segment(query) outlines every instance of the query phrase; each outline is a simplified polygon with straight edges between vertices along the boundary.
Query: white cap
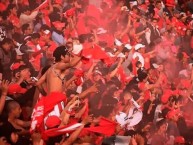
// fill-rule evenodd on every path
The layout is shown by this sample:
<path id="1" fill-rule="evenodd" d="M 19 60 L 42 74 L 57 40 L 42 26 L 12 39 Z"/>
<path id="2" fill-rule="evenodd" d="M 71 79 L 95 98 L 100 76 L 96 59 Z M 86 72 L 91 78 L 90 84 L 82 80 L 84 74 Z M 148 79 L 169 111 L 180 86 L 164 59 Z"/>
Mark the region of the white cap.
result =
<path id="1" fill-rule="evenodd" d="M 49 30 L 45 30 L 43 31 L 46 35 L 50 33 L 50 31 Z"/>
<path id="2" fill-rule="evenodd" d="M 124 58 L 125 58 L 125 55 L 123 53 L 119 53 L 117 56 L 117 57 Z"/>
<path id="3" fill-rule="evenodd" d="M 159 68 L 159 65 L 155 63 L 152 64 L 155 69 Z"/>
<path id="4" fill-rule="evenodd" d="M 111 57 L 115 57 L 115 55 L 110 52 L 107 52 L 107 54 Z"/>
<path id="5" fill-rule="evenodd" d="M 129 50 L 133 49 L 131 48 L 133 47 L 129 44 L 125 44 L 125 47 Z"/>
<path id="6" fill-rule="evenodd" d="M 117 39 L 114 40 L 116 41 L 114 41 L 117 46 L 121 46 L 123 43 Z"/>
<path id="7" fill-rule="evenodd" d="M 79 54 L 82 49 L 83 49 L 83 45 L 81 44 L 75 44 L 74 43 L 72 52 L 75 54 Z"/>
<path id="8" fill-rule="evenodd" d="M 103 28 L 98 28 L 97 30 L 97 34 L 103 34 L 107 32 L 108 31 Z"/>
<path id="9" fill-rule="evenodd" d="M 137 50 L 144 47 L 146 46 L 142 44 L 136 44 L 135 46 L 135 50 Z"/>

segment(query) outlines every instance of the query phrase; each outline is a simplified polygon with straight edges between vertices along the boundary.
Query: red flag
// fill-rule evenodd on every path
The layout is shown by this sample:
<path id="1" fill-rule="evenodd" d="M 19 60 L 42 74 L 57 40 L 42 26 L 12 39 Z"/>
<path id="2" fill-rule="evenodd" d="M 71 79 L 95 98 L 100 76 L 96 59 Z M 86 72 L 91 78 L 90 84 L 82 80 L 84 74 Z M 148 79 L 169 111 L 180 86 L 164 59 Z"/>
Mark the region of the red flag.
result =
<path id="1" fill-rule="evenodd" d="M 64 13 L 63 13 L 65 17 L 70 17 L 75 15 L 76 8 L 72 8 L 68 10 Z"/>
<path id="2" fill-rule="evenodd" d="M 87 58 L 92 59 L 90 58 L 95 59 L 105 59 L 109 58 L 109 57 L 106 52 L 102 50 L 100 46 L 96 45 L 94 45 L 93 48 L 89 48 L 83 49 L 82 55 Z"/>
<path id="3" fill-rule="evenodd" d="M 100 16 L 101 14 L 100 10 L 95 6 L 93 5 L 89 5 L 87 8 L 86 12 L 86 16 L 89 16 L 95 18 L 96 20 L 97 25 L 99 25 L 101 20 Z"/>
<path id="4" fill-rule="evenodd" d="M 42 9 L 43 9 L 49 6 L 48 0 L 45 0 L 44 2 L 37 7 L 34 11 L 38 10 L 39 8 L 39 10 Z"/>
<path id="5" fill-rule="evenodd" d="M 44 118 L 47 114 L 53 110 L 54 106 L 58 104 L 58 103 L 63 101 L 66 102 L 66 96 L 63 94 L 59 92 L 52 92 L 49 96 L 45 97 L 42 97 L 39 101 L 34 108 L 32 115 L 32 121 L 30 131 L 32 132 L 36 129 L 40 131 L 41 133 L 44 129 L 44 127 L 43 122 Z"/>
<path id="6" fill-rule="evenodd" d="M 50 129 L 43 132 L 42 134 L 42 138 L 45 140 L 46 140 L 50 137 L 53 137 L 67 133 L 71 133 L 72 132 L 78 128 L 83 124 L 80 123 L 76 123 L 72 124 L 65 126 L 57 128 Z"/>
<path id="7" fill-rule="evenodd" d="M 99 126 L 86 128 L 83 129 L 91 132 L 93 132 L 103 134 L 107 136 L 110 136 L 114 134 L 115 133 L 116 125 L 118 125 L 114 122 L 105 118 L 101 118 L 99 124 Z"/>

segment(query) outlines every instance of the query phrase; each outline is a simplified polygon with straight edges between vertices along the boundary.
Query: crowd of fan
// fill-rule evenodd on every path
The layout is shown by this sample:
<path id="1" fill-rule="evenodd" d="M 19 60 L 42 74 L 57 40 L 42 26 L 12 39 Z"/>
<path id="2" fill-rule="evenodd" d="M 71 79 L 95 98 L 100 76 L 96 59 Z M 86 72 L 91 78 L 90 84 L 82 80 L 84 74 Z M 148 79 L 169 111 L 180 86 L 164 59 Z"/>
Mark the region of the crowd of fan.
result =
<path id="1" fill-rule="evenodd" d="M 193 0 L 99 0 L 93 1 L 83 0 L 0 0 L 0 111 L 0 144 L 27 144 L 75 144 L 92 144 L 167 145 L 193 144 L 193 116 L 191 111 L 193 106 Z M 43 97 L 45 101 L 45 108 L 52 105 L 46 103 L 47 100 L 51 104 L 57 96 L 48 97 L 37 88 L 40 79 L 50 68 L 62 83 L 63 91 L 67 98 L 62 110 L 58 109 L 60 116 L 53 115 L 48 119 L 43 113 L 43 132 L 37 124 L 34 126 L 34 121 L 37 104 Z M 53 64 L 60 62 L 63 50 L 72 62 L 77 57 L 82 58 L 75 65 L 65 70 L 64 79 L 52 68 Z M 118 122 L 116 117 L 122 112 L 129 114 L 132 107 L 140 111 L 142 119 L 130 118 L 139 122 L 131 127 L 129 123 L 122 125 Z M 72 131 L 58 133 L 55 129 L 68 126 L 73 123 L 85 124 L 76 128 Z M 49 89 L 44 83 L 44 88 L 48 95 Z M 48 113 L 52 112 L 58 104 L 54 105 Z M 107 123 L 103 127 L 102 121 Z"/>

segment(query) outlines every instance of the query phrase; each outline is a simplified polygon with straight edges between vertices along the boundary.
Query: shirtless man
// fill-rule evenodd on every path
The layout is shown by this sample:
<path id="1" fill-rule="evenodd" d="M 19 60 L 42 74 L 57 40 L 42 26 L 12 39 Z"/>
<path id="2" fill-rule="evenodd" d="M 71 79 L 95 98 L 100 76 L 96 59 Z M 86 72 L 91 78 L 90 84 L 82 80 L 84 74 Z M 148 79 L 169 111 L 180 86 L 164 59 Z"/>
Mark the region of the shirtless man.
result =
<path id="1" fill-rule="evenodd" d="M 70 80 L 66 81 L 65 77 L 66 71 L 67 69 L 76 65 L 81 59 L 81 57 L 77 56 L 75 56 L 68 51 L 65 46 L 59 46 L 61 47 L 57 47 L 54 52 L 53 55 L 55 59 L 55 64 L 48 69 L 46 73 L 42 76 L 36 84 L 39 90 L 42 94 L 43 95 L 50 95 L 51 92 L 58 92 L 62 93 L 67 86 L 76 78 L 74 77 L 73 76 Z M 46 83 L 46 92 L 45 90 L 42 86 L 43 83 Z"/>

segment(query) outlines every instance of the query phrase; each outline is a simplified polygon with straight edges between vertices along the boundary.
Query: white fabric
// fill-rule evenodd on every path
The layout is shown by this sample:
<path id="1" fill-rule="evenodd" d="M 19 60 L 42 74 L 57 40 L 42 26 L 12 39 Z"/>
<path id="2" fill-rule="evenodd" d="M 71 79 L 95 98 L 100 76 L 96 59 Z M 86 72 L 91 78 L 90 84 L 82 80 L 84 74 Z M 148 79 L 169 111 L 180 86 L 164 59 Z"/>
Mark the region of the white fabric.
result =
<path id="1" fill-rule="evenodd" d="M 142 65 L 143 68 L 145 63 L 144 61 L 144 57 L 138 52 L 136 52 L 134 53 L 132 58 L 134 59 L 138 57 L 140 59 L 137 61 L 140 61 Z"/>

